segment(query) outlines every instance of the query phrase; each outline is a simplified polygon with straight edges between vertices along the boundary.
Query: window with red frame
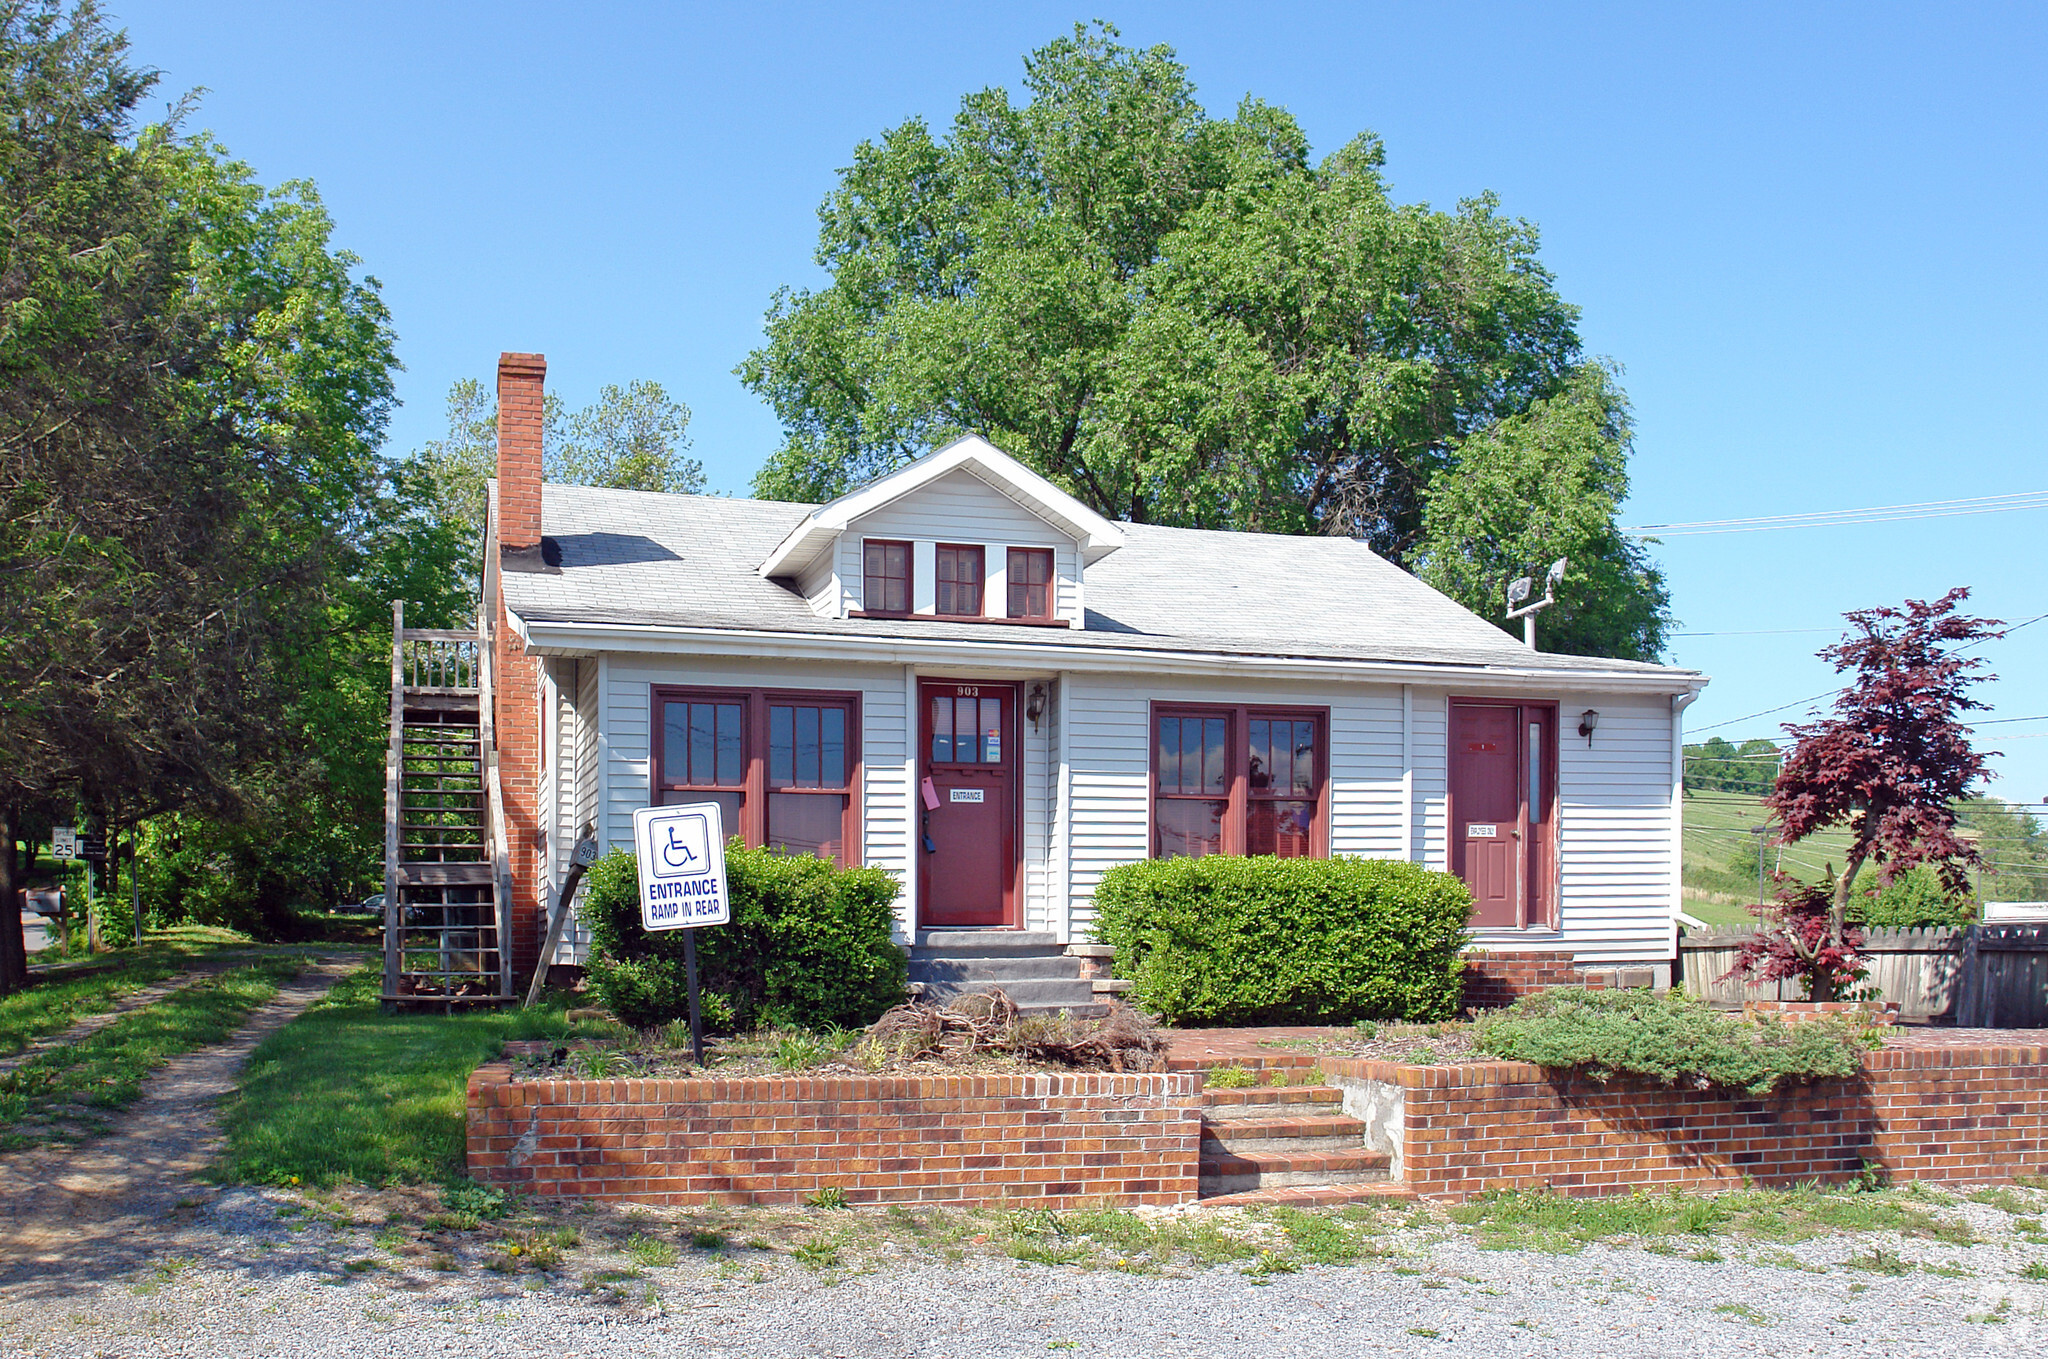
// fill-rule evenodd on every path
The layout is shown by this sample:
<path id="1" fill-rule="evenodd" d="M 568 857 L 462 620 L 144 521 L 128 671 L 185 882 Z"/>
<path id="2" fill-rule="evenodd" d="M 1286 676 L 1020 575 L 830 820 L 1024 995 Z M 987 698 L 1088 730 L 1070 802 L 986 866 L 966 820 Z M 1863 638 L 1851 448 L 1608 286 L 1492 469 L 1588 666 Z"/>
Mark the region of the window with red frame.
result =
<path id="1" fill-rule="evenodd" d="M 912 606 L 912 548 L 906 541 L 867 540 L 864 544 L 864 574 L 863 611 L 874 613 L 910 613 Z"/>
<path id="2" fill-rule="evenodd" d="M 1014 619 L 1050 620 L 1054 553 L 1047 549 L 1009 548 L 1007 555 L 1006 585 L 1007 589 L 1007 616 Z"/>
<path id="3" fill-rule="evenodd" d="M 983 610 L 984 549 L 979 546 L 953 546 L 940 544 L 935 547 L 935 612 L 940 615 L 980 617 Z"/>
<path id="4" fill-rule="evenodd" d="M 725 829 L 753 847 L 765 845 L 827 858 L 843 866 L 857 862 L 858 829 L 853 784 L 858 766 L 857 701 L 853 695 L 821 695 L 759 690 L 679 690 L 656 688 L 654 695 L 655 723 L 660 736 L 655 753 L 654 784 L 658 804 L 712 801 L 721 805 Z"/>
<path id="5" fill-rule="evenodd" d="M 1321 795 L 1326 765 L 1326 718 L 1322 713 L 1237 707 L 1161 707 L 1154 709 L 1154 768 L 1152 850 L 1154 857 L 1195 857 L 1217 853 L 1306 857 L 1328 854 Z"/>

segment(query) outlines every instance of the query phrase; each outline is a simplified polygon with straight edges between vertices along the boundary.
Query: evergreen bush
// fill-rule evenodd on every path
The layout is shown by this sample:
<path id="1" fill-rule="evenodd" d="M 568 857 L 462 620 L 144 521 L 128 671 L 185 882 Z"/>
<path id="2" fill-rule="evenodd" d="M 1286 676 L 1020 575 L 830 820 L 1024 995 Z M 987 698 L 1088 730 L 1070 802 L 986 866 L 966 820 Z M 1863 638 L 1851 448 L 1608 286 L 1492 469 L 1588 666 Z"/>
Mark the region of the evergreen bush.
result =
<path id="1" fill-rule="evenodd" d="M 818 857 L 745 847 L 736 841 L 727 847 L 726 862 L 733 917 L 729 925 L 696 929 L 702 1008 L 707 1027 L 727 1031 L 786 1025 L 817 1028 L 864 1026 L 905 997 L 906 957 L 889 934 L 896 881 L 880 868 L 839 868 Z M 688 1015 L 683 930 L 648 932 L 641 926 L 636 864 L 632 855 L 616 849 L 590 867 L 579 915 L 594 937 L 588 972 L 596 993 L 621 1021 L 635 1028 L 651 1028 Z"/>
<path id="2" fill-rule="evenodd" d="M 1639 1077 L 1668 1084 L 1765 1094 L 1784 1081 L 1852 1076 L 1860 1070 L 1862 1053 L 1874 1044 L 1873 1031 L 1851 1017 L 1829 1017 L 1789 1025 L 1767 1017 L 1755 1022 L 1717 1012 L 1709 1004 L 1674 993 L 1659 995 L 1645 990 L 1597 991 L 1562 986 L 1526 996 L 1508 1008 L 1477 1020 L 1475 1047 L 1494 1056 L 1575 1073 L 1603 1083 L 1616 1077 Z"/>
<path id="3" fill-rule="evenodd" d="M 1132 1003 L 1173 1023 L 1215 1024 L 1346 1023 L 1363 1019 L 1436 1020 L 1454 1015 L 1460 1003 L 1470 895 L 1460 879 L 1406 862 L 1345 857 L 1324 860 L 1211 856 L 1139 861 L 1106 872 L 1095 893 L 1100 938 L 1115 947 L 1115 975 L 1133 980 Z"/>

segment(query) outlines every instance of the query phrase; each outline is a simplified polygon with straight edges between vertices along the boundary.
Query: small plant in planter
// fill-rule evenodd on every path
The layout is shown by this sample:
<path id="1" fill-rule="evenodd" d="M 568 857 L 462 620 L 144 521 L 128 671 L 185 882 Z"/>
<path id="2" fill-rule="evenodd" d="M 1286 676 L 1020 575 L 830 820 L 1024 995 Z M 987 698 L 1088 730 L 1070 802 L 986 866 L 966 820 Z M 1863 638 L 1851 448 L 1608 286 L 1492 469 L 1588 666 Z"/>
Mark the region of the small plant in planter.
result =
<path id="1" fill-rule="evenodd" d="M 1855 670 L 1857 678 L 1835 699 L 1835 715 L 1807 725 L 1786 725 L 1797 744 L 1784 761 L 1765 806 L 1780 828 L 1775 843 L 1789 845 L 1832 826 L 1846 825 L 1852 840 L 1839 877 L 1830 865 L 1821 884 L 1798 884 L 1782 876 L 1776 903 L 1756 909 L 1767 926 L 1741 954 L 1730 976 L 1801 980 L 1813 1002 L 1840 1000 L 1862 978 L 1861 936 L 1846 919 L 1857 875 L 1869 863 L 1883 885 L 1919 864 L 1930 865 L 1949 896 L 1964 897 L 1977 853 L 1957 832 L 1956 806 L 1987 773 L 1984 754 L 1972 749 L 1965 714 L 1983 707 L 1966 690 L 1984 677 L 1982 659 L 1961 654 L 1972 644 L 2002 636 L 1999 621 L 1959 615 L 1969 590 L 1958 588 L 1937 601 L 1907 600 L 1903 608 L 1874 608 L 1846 614 L 1855 631 L 1818 653 L 1840 672 Z"/>

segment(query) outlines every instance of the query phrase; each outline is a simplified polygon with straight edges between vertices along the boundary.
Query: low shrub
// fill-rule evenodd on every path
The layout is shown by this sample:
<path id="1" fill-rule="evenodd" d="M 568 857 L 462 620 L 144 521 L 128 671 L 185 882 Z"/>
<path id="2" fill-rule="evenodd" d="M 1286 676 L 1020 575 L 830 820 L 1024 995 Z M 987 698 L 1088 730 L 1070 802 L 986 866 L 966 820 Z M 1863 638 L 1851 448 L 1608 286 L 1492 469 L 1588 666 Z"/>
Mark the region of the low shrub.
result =
<path id="1" fill-rule="evenodd" d="M 1522 998 L 1507 1009 L 1478 1018 L 1474 1046 L 1494 1056 L 1572 1072 L 1603 1082 L 1618 1077 L 1636 1077 L 1702 1089 L 1718 1088 L 1761 1096 L 1785 1081 L 1851 1076 L 1860 1069 L 1862 1053 L 1877 1042 L 1872 1031 L 1848 1016 L 1787 1025 L 1768 1018 L 1753 1022 L 1718 1012 L 1705 1003 L 1674 993 L 1659 995 L 1644 990 L 1608 991 L 1556 988 Z"/>
<path id="2" fill-rule="evenodd" d="M 1255 1024 L 1349 1022 L 1360 1019 L 1440 1019 L 1454 1014 L 1460 1001 L 1470 896 L 1460 879 L 1406 862 L 1343 857 L 1324 860 L 1210 856 L 1142 861 L 1117 867 L 1104 875 L 1095 894 L 1101 939 L 1115 947 L 1115 975 L 1133 980 L 1132 1003 L 1173 1023 Z"/>
<path id="3" fill-rule="evenodd" d="M 906 958 L 890 937 L 891 906 L 898 889 L 890 875 L 876 868 L 841 869 L 813 856 L 744 847 L 736 841 L 725 852 L 733 922 L 696 930 L 703 1016 L 708 1027 L 724 1032 L 762 1027 L 850 1028 L 864 1026 L 905 997 Z M 616 849 L 590 867 L 579 915 L 594 937 L 588 975 L 597 994 L 622 1022 L 641 1030 L 688 1016 L 683 930 L 648 932 L 641 927 L 635 859 Z"/>
<path id="4" fill-rule="evenodd" d="M 1951 897 L 1932 868 L 1920 864 L 1895 878 L 1889 885 L 1857 894 L 1847 905 L 1846 919 L 1873 928 L 1903 929 L 1946 926 L 1959 927 L 1974 923 L 1978 916 L 1977 902 L 1968 897 Z"/>

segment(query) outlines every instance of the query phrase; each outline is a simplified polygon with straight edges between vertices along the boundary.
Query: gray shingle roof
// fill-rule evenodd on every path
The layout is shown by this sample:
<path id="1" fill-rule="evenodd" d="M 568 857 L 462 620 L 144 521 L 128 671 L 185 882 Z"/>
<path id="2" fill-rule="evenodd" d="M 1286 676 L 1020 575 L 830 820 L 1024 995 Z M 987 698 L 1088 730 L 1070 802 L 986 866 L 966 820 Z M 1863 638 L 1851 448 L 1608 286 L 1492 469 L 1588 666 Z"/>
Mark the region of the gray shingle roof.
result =
<path id="1" fill-rule="evenodd" d="M 1061 630 L 925 620 L 820 618 L 796 592 L 755 574 L 755 568 L 811 509 L 811 505 L 549 485 L 543 493 L 543 531 L 561 546 L 561 574 L 503 574 L 506 603 L 527 622 L 705 627 L 842 636 L 945 638 L 963 641 L 1363 660 L 1668 675 L 1680 687 L 1694 672 L 1630 662 L 1536 653 L 1349 539 L 1252 534 L 1127 525 L 1128 544 L 1086 569 L 1087 628 Z"/>

